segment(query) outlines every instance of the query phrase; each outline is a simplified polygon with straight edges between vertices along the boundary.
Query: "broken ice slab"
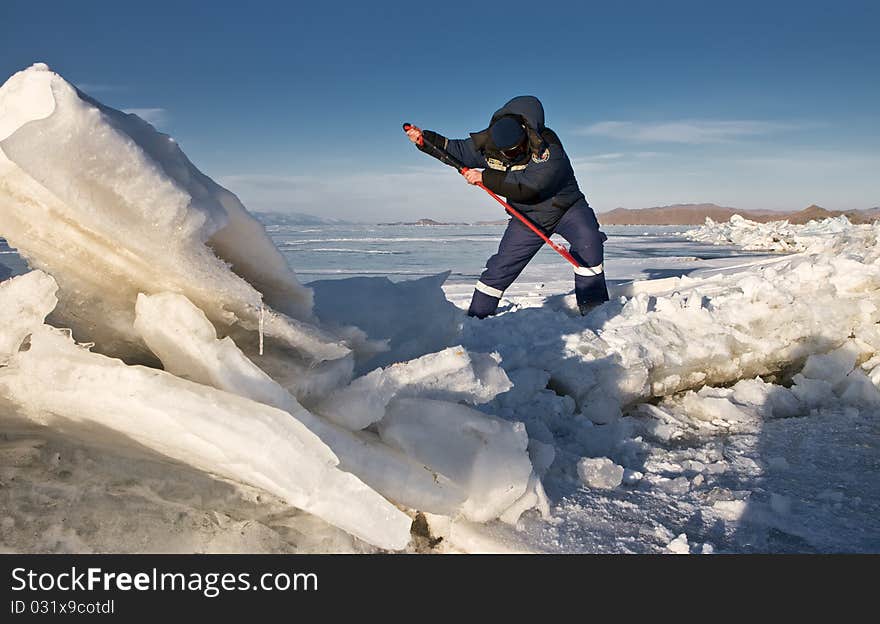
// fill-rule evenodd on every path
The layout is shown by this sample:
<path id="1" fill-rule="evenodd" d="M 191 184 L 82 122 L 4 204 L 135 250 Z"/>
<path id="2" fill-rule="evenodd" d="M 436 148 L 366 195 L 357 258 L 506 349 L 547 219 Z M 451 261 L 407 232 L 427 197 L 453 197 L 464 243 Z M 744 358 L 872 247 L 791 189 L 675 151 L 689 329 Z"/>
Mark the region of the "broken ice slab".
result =
<path id="1" fill-rule="evenodd" d="M 112 430 L 150 449 L 203 470 L 264 489 L 377 547 L 395 550 L 403 549 L 409 541 L 410 518 L 357 478 L 336 468 L 337 458 L 321 440 L 286 412 L 161 371 L 138 366 L 129 366 L 76 345 L 66 333 L 44 325 L 32 332 L 29 350 L 16 353 L 0 371 L 0 393 L 32 419 L 59 427 L 70 421 L 84 428 L 96 425 Z"/>
<path id="2" fill-rule="evenodd" d="M 461 487 L 417 461 L 381 442 L 376 435 L 368 432 L 351 432 L 308 411 L 287 391 L 247 358 L 229 337 L 218 339 L 215 330 L 203 313 L 184 296 L 174 293 L 163 293 L 151 296 L 139 295 L 137 303 L 135 328 L 168 371 L 176 375 L 282 409 L 319 437 L 339 457 L 340 469 L 351 472 L 390 500 L 407 507 L 434 513 L 455 514 L 467 498 Z"/>
<path id="3" fill-rule="evenodd" d="M 0 364 L 17 352 L 25 339 L 35 328 L 42 326 L 46 317 L 53 309 L 57 303 L 56 293 L 57 285 L 50 276 L 40 271 L 33 271 L 26 274 L 14 277 L 0 283 L 0 357 Z"/>
<path id="4" fill-rule="evenodd" d="M 528 440 L 524 424 L 502 420 L 461 405 L 428 399 L 401 398 L 393 400 L 389 405 L 385 418 L 378 423 L 379 435 L 383 441 L 448 477 L 463 488 L 468 497 L 463 507 L 464 516 L 471 521 L 483 522 L 499 517 L 526 492 L 532 472 L 532 466 L 527 452 Z"/>
<path id="5" fill-rule="evenodd" d="M 601 489 L 613 489 L 618 487 L 622 483 L 624 475 L 624 468 L 616 464 L 611 460 L 602 456 L 601 458 L 581 458 L 577 464 L 577 472 L 581 482 L 590 487 Z"/>
<path id="6" fill-rule="evenodd" d="M 151 356 L 132 329 L 136 294 L 169 291 L 184 293 L 202 309 L 222 335 L 236 331 L 258 334 L 262 322 L 268 350 L 291 352 L 307 363 L 350 357 L 350 351 L 342 339 L 316 326 L 312 311 L 312 291 L 299 283 L 261 225 L 248 214 L 234 195 L 197 170 L 172 138 L 159 132 L 139 118 L 105 106 L 82 93 L 41 63 L 12 76 L 0 89 L 0 232 L 33 267 L 51 273 L 59 285 L 59 303 L 51 319 L 57 325 L 72 328 L 78 339 L 96 342 L 95 350 L 135 362 L 150 361 Z"/>
<path id="7" fill-rule="evenodd" d="M 417 397 L 457 402 L 461 401 L 476 405 L 488 402 L 497 395 L 510 389 L 512 385 L 503 369 L 499 367 L 500 358 L 496 355 L 470 353 L 459 345 L 406 362 L 399 363 L 374 371 L 356 379 L 348 386 L 337 391 L 315 407 L 316 411 L 343 427 L 353 430 L 360 430 L 384 418 L 387 404 L 395 397 Z"/>

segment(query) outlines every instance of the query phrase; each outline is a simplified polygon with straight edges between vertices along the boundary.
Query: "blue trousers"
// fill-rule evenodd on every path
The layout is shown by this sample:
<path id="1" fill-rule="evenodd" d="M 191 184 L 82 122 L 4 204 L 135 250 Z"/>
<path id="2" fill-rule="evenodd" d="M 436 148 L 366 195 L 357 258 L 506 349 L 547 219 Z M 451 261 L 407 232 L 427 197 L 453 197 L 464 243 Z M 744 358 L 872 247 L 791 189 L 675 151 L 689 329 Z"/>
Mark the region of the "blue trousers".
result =
<path id="1" fill-rule="evenodd" d="M 603 268 L 603 244 L 607 237 L 600 229 L 595 214 L 585 201 L 580 201 L 566 211 L 554 231 L 569 242 L 571 254 L 581 266 L 576 269 L 574 277 L 576 298 L 579 306 L 596 305 L 609 300 Z M 486 267 L 478 282 L 467 315 L 483 318 L 494 314 L 503 293 L 519 275 L 528 263 L 545 243 L 517 219 L 512 218 L 500 242 L 498 250 L 486 263 Z"/>

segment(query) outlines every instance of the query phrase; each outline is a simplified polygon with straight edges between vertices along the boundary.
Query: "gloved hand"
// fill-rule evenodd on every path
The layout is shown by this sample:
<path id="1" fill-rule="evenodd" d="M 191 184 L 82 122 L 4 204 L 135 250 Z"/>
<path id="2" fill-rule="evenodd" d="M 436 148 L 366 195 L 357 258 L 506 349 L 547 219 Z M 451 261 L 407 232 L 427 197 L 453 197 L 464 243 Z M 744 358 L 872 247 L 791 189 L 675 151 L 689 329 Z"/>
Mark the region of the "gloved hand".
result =
<path id="1" fill-rule="evenodd" d="M 440 134 L 429 130 L 425 130 L 421 132 L 425 140 L 436 146 L 446 150 L 448 139 Z"/>
<path id="2" fill-rule="evenodd" d="M 421 129 L 411 124 L 406 131 L 407 136 L 412 142 L 418 146 L 422 143 L 422 133 Z"/>
<path id="3" fill-rule="evenodd" d="M 426 151 L 422 138 L 435 146 L 445 149 L 448 141 L 445 137 L 435 132 L 428 130 L 422 130 L 416 126 L 412 125 L 405 131 L 409 139 L 422 151 Z"/>
<path id="4" fill-rule="evenodd" d="M 475 185 L 482 182 L 482 170 L 473 169 L 469 169 L 463 173 L 463 174 L 468 183 L 472 185 Z"/>

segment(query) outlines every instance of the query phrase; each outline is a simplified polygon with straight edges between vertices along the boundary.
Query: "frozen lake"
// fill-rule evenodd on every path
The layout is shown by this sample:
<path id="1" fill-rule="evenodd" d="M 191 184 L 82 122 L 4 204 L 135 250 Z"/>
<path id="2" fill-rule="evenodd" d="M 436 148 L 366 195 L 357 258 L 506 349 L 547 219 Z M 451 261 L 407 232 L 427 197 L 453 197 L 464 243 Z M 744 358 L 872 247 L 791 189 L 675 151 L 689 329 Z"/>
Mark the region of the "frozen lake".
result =
<path id="1" fill-rule="evenodd" d="M 496 251 L 504 229 L 502 225 L 469 226 L 386 226 L 366 224 L 320 226 L 266 225 L 268 232 L 302 282 L 363 276 L 383 276 L 395 281 L 417 278 L 450 271 L 445 289 L 450 299 L 462 306 L 467 299 L 488 258 Z M 745 251 L 734 246 L 720 246 L 685 239 L 682 234 L 690 226 L 609 226 L 602 228 L 609 238 L 605 246 L 605 269 L 610 284 L 636 280 L 701 274 L 767 257 L 766 253 Z M 567 262 L 545 245 L 507 293 L 518 296 L 560 294 L 572 290 L 572 273 Z M 24 272 L 26 263 L 0 238 L 0 277 Z"/>
<path id="2" fill-rule="evenodd" d="M 361 276 L 384 276 L 394 281 L 416 278 L 451 271 L 444 289 L 448 297 L 458 305 L 465 305 L 487 259 L 496 251 L 505 227 L 501 225 L 410 226 L 346 225 L 309 226 L 267 225 L 268 232 L 303 282 Z M 607 235 L 605 266 L 609 283 L 697 274 L 766 257 L 763 253 L 745 251 L 732 246 L 720 246 L 686 240 L 681 234 L 689 226 L 609 226 L 602 229 Z M 573 288 L 572 272 L 565 260 L 545 246 L 532 261 L 507 293 L 517 296 L 539 295 L 546 296 L 567 292 Z"/>
<path id="3" fill-rule="evenodd" d="M 588 552 L 879 552 L 880 481 L 876 478 L 880 401 L 880 226 L 852 226 L 844 217 L 803 226 L 734 220 L 708 224 L 686 242 L 680 228 L 607 228 L 611 300 L 582 317 L 573 303 L 571 266 L 546 249 L 503 299 L 498 315 L 478 321 L 461 313 L 484 262 L 494 252 L 504 227 L 306 226 L 267 215 L 274 242 L 240 214 L 244 208 L 202 176 L 184 154 L 131 115 L 85 100 L 62 78 L 37 64 L 0 89 L 13 134 L 2 142 L 1 230 L 43 269 L 3 283 L 0 328 L 0 550 L 15 552 Z M 24 263 L 9 246 L 0 247 L 3 274 L 24 272 Z M 425 511 L 428 531 L 411 538 L 412 517 L 403 511 Z M 314 293 L 314 301 L 286 269 L 278 247 Z M 771 258 L 730 247 L 786 250 Z"/>
<path id="4" fill-rule="evenodd" d="M 432 275 L 445 270 L 451 270 L 450 282 L 476 280 L 487 258 L 495 252 L 504 230 L 503 226 L 386 226 L 365 225 L 304 226 L 267 226 L 270 236 L 305 282 L 321 279 L 371 275 L 386 276 L 393 280 Z M 609 237 L 606 247 L 606 261 L 609 279 L 628 279 L 664 277 L 699 267 L 701 262 L 729 258 L 753 257 L 758 254 L 734 248 L 687 241 L 680 234 L 688 226 L 610 226 L 602 229 Z M 522 276 L 523 281 L 543 281 L 570 273 L 563 259 L 546 247 L 532 261 Z"/>

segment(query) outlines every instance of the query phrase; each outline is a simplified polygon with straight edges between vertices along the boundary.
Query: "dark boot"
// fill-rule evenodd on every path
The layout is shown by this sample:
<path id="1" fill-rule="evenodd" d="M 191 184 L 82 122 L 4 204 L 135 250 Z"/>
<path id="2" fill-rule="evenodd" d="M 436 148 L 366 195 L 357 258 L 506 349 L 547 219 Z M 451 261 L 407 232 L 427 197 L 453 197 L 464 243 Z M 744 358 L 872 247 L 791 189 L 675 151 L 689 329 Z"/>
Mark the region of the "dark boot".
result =
<path id="1" fill-rule="evenodd" d="M 590 312 L 601 304 L 597 303 L 578 303 L 578 306 L 581 316 L 586 316 Z"/>
<path id="2" fill-rule="evenodd" d="M 500 300 L 500 297 L 494 297 L 475 289 L 468 312 L 468 316 L 474 317 L 482 319 L 495 314 L 497 308 Z"/>

